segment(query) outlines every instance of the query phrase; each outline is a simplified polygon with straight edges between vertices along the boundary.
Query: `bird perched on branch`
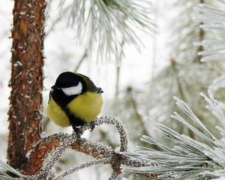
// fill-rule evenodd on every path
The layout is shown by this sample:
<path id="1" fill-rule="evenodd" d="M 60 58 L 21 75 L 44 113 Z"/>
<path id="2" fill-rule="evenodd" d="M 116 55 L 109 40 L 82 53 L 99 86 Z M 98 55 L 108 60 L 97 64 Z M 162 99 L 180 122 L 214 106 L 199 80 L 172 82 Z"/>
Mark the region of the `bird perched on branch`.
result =
<path id="1" fill-rule="evenodd" d="M 68 72 L 64 72 L 59 75 L 55 83 L 52 87 L 50 92 L 48 105 L 47 110 L 47 114 L 50 119 L 56 124 L 63 127 L 72 126 L 74 130 L 79 138 L 82 133 L 80 129 L 85 123 L 89 123 L 94 121 L 97 116 L 101 111 L 102 106 L 103 102 L 101 93 L 103 93 L 102 89 L 95 86 L 95 85 L 87 76 L 77 73 Z"/>

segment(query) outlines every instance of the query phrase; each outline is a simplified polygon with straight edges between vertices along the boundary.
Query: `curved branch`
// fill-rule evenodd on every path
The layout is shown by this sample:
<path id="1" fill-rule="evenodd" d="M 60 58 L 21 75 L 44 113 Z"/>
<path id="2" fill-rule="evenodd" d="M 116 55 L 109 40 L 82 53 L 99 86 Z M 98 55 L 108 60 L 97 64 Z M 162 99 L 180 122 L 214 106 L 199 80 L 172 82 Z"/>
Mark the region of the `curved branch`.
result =
<path id="1" fill-rule="evenodd" d="M 69 138 L 63 139 L 65 140 L 61 142 L 59 148 L 58 146 L 50 160 L 47 163 L 41 170 L 41 172 L 38 177 L 37 179 L 47 179 L 48 175 L 50 171 L 54 165 L 56 161 L 58 161 L 62 154 L 66 149 L 66 148 L 74 142 L 76 137 L 76 133 L 74 132 L 73 134 L 68 137 Z"/>
<path id="2" fill-rule="evenodd" d="M 30 169 L 30 174 L 38 174 L 33 176 L 26 176 L 27 179 L 46 179 L 51 169 L 55 163 L 60 157 L 66 148 L 70 148 L 75 150 L 92 156 L 97 159 L 102 159 L 96 162 L 100 163 L 106 159 L 111 159 L 107 163 L 111 164 L 114 171 L 113 174 L 118 176 L 121 172 L 121 165 L 131 166 L 136 167 L 150 166 L 150 164 L 144 161 L 134 159 L 127 156 L 121 153 L 127 151 L 127 137 L 125 129 L 122 124 L 118 119 L 110 117 L 101 117 L 94 122 L 94 125 L 100 125 L 104 123 L 109 124 L 115 125 L 120 135 L 120 142 L 121 142 L 120 153 L 119 153 L 115 153 L 110 147 L 97 143 L 89 141 L 85 139 L 76 137 L 75 132 L 71 135 L 63 133 L 56 134 L 43 138 L 35 145 L 29 156 L 27 166 L 30 167 L 35 167 L 35 169 Z M 50 161 L 42 168 L 44 160 L 49 153 L 56 148 L 56 150 Z M 86 124 L 86 125 L 82 127 L 82 132 L 94 126 L 90 124 Z M 83 165 L 75 168 L 75 171 L 83 167 Z"/>
<path id="3" fill-rule="evenodd" d="M 36 174 L 40 171 L 43 164 L 44 160 L 49 153 L 50 152 L 54 149 L 60 146 L 60 143 L 69 138 L 70 135 L 62 133 L 58 133 L 60 134 L 55 134 L 42 139 L 39 143 L 36 144 L 34 149 L 30 153 L 30 154 L 27 165 L 29 167 L 32 163 L 33 167 L 37 167 L 34 169 L 30 169 L 30 173 L 32 174 Z M 81 152 L 85 154 L 90 155 L 97 159 L 111 156 L 111 155 L 113 151 L 112 149 L 106 146 L 100 145 L 102 144 L 92 142 L 82 138 L 80 139 L 76 138 L 75 137 L 74 142 L 68 147 L 79 152 Z"/>
<path id="4" fill-rule="evenodd" d="M 120 144 L 121 142 L 120 148 L 120 152 L 122 152 L 127 151 L 128 145 L 128 140 L 126 131 L 122 123 L 118 118 L 114 117 L 101 117 L 97 119 L 94 124 L 98 126 L 98 125 L 105 124 L 109 124 L 114 125 L 117 129 L 119 133 L 120 137 Z"/>

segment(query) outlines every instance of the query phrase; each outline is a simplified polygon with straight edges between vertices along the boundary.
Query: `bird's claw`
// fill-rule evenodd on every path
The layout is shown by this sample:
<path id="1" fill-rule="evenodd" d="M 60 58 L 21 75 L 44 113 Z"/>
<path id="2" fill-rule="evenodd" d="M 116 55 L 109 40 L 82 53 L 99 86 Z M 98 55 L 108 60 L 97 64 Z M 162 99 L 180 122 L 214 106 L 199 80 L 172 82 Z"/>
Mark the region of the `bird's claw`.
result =
<path id="1" fill-rule="evenodd" d="M 90 128 L 91 132 L 94 130 L 95 126 L 95 122 L 90 122 Z"/>

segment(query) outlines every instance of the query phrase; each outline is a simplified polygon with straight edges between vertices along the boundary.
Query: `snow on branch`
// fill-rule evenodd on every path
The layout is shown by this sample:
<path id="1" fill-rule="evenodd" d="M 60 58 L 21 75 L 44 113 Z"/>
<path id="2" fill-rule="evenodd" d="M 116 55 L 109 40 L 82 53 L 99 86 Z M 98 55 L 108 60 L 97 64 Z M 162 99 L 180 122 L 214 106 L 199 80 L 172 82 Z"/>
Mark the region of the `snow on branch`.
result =
<path id="1" fill-rule="evenodd" d="M 137 48 L 141 45 L 141 41 L 138 36 L 137 30 L 143 31 L 149 33 L 153 31 L 154 27 L 150 16 L 151 14 L 151 4 L 149 0 L 86 0 L 73 0 L 69 10 L 71 13 L 69 23 L 70 24 L 74 25 L 76 31 L 76 35 L 81 41 L 88 37 L 90 38 L 89 49 L 91 49 L 93 42 L 97 42 L 98 46 L 98 53 L 102 58 L 107 59 L 111 59 L 111 55 L 118 60 L 121 53 L 121 49 L 123 49 L 123 41 L 127 44 L 134 44 Z M 65 0 L 61 0 L 60 6 L 61 8 L 65 4 Z"/>
<path id="2" fill-rule="evenodd" d="M 6 172 L 10 172 L 14 175 L 15 175 L 19 177 L 24 177 L 20 172 L 11 167 L 11 166 L 0 160 L 0 180 L 12 180 L 12 177 Z"/>
<path id="3" fill-rule="evenodd" d="M 201 59 L 202 62 L 206 62 L 218 60 L 224 60 L 225 52 L 225 40 L 223 36 L 223 35 L 225 31 L 225 13 L 224 9 L 225 5 L 224 1 L 220 1 L 221 5 L 217 7 L 210 6 L 205 4 L 200 4 L 195 8 L 193 16 L 193 19 L 198 22 L 201 22 L 200 28 L 204 29 L 206 31 L 212 32 L 211 34 L 216 33 L 217 37 L 216 39 L 210 39 L 204 40 L 200 42 L 197 42 L 193 45 L 201 47 L 200 46 L 204 47 L 204 50 L 198 53 L 202 58 Z M 211 90 L 215 90 L 225 86 L 225 79 L 224 75 L 214 80 L 214 81 L 210 87 Z"/>
<path id="4" fill-rule="evenodd" d="M 67 147 L 71 145 L 75 140 L 76 136 L 76 133 L 75 132 L 67 138 L 62 141 L 59 146 L 59 148 L 58 146 L 54 152 L 53 156 L 51 158 L 47 163 L 41 170 L 40 174 L 39 174 L 37 179 L 47 179 L 48 176 L 50 171 L 54 165 L 59 159 L 64 151 L 65 151 Z"/>
<path id="5" fill-rule="evenodd" d="M 202 4 L 200 4 L 200 5 L 196 7 L 193 16 L 194 20 L 203 23 L 203 24 L 199 26 L 204 29 L 204 30 L 221 32 L 225 32 L 225 22 L 224 24 L 225 16 L 225 11 L 219 9 L 208 5 Z M 195 43 L 196 46 L 202 46 L 207 49 L 198 54 L 203 56 L 202 61 L 222 60 L 224 60 L 225 50 L 225 40 L 223 39 L 217 40 L 205 40 L 201 42 Z"/>
<path id="6" fill-rule="evenodd" d="M 114 117 L 101 117 L 96 121 L 94 123 L 95 125 L 99 125 L 104 123 L 106 124 L 110 124 L 114 125 L 117 129 L 117 130 L 119 133 L 120 137 L 120 141 L 121 145 L 120 148 L 120 152 L 127 151 L 128 140 L 126 131 L 122 123 L 118 118 Z"/>
<path id="7" fill-rule="evenodd" d="M 141 140 L 149 144 L 153 144 L 162 150 L 149 149 L 142 147 L 138 150 L 134 152 L 125 153 L 132 157 L 155 164 L 155 166 L 143 167 L 131 167 L 125 166 L 124 169 L 126 172 L 137 173 L 150 173 L 157 175 L 157 179 L 165 179 L 169 180 L 180 179 L 184 180 L 209 179 L 216 179 L 225 174 L 225 148 L 224 137 L 225 119 L 221 107 L 221 103 L 215 100 L 211 92 L 209 92 L 208 96 L 201 94 L 207 102 L 206 108 L 212 112 L 221 123 L 220 127 L 215 127 L 221 132 L 222 138 L 216 138 L 205 126 L 189 107 L 186 103 L 179 99 L 175 98 L 179 107 L 186 116 L 182 116 L 175 112 L 172 116 L 173 119 L 183 123 L 183 125 L 188 127 L 194 133 L 199 137 L 200 141 L 195 140 L 185 135 L 180 134 L 158 122 L 154 121 L 152 123 L 156 129 L 160 131 L 168 140 L 174 143 L 173 147 L 156 142 L 152 137 L 143 136 Z M 189 121 L 183 117 L 188 117 Z"/>
<path id="8" fill-rule="evenodd" d="M 62 133 L 51 135 L 47 137 L 42 138 L 37 144 L 33 145 L 33 150 L 28 153 L 27 156 L 28 160 L 27 167 L 30 167 L 30 164 L 34 164 L 31 167 L 35 167 L 35 169 L 30 169 L 28 173 L 33 175 L 30 176 L 21 174 L 16 171 L 10 171 L 19 177 L 14 179 L 29 179 L 35 180 L 36 179 L 40 180 L 44 180 L 51 176 L 54 180 L 59 180 L 65 177 L 70 174 L 75 172 L 79 170 L 93 165 L 102 164 L 109 164 L 112 166 L 113 172 L 109 179 L 114 180 L 122 173 L 121 168 L 122 165 L 137 167 L 148 166 L 152 166 L 149 162 L 131 158 L 124 154 L 123 153 L 127 151 L 127 147 L 128 141 L 126 132 L 124 127 L 121 121 L 116 118 L 112 117 L 102 117 L 95 120 L 94 125 L 97 126 L 103 124 L 109 124 L 114 125 L 117 129 L 120 135 L 120 143 L 121 143 L 119 152 L 115 151 L 109 147 L 101 144 L 89 141 L 83 138 L 77 138 L 75 133 L 69 134 Z M 52 175 L 51 170 L 62 154 L 68 147 L 75 150 L 92 156 L 97 159 L 72 168 L 55 178 Z M 88 124 L 84 126 L 82 128 L 83 131 L 93 128 L 93 124 Z M 46 160 L 45 166 L 44 161 L 51 151 L 55 152 L 50 158 L 50 160 Z M 142 175 L 149 177 L 152 175 L 144 173 Z M 8 168 L 3 168 L 4 171 Z"/>
<path id="9" fill-rule="evenodd" d="M 89 162 L 81 165 L 77 167 L 69 169 L 69 170 L 60 175 L 53 180 L 61 180 L 66 176 L 75 172 L 81 169 L 83 169 L 93 165 L 104 164 L 108 164 L 112 161 L 111 160 L 110 158 L 103 158 L 103 159 L 92 161 Z"/>

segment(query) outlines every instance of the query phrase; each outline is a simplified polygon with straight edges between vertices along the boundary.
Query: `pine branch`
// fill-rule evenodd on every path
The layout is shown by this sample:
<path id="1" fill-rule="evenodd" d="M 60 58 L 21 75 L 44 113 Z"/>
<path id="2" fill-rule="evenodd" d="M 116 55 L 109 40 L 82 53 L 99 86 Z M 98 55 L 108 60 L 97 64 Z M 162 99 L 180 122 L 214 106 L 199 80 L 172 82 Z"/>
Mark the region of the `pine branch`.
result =
<path id="1" fill-rule="evenodd" d="M 36 169 L 29 170 L 33 173 L 32 174 L 39 172 L 44 161 L 44 160 L 51 151 L 60 146 L 60 143 L 69 138 L 70 135 L 61 133 L 58 134 L 55 134 L 42 139 L 39 143 L 35 145 L 34 149 L 30 153 L 28 164 L 28 166 L 33 163 L 36 168 Z M 92 156 L 99 159 L 99 158 L 110 157 L 112 153 L 113 150 L 110 148 L 102 145 L 98 143 L 91 142 L 87 140 L 82 138 L 80 139 L 75 138 L 74 142 L 69 148 L 76 150 L 76 151 L 84 153 Z M 37 159 L 41 162 L 34 161 L 32 160 Z"/>
<path id="2" fill-rule="evenodd" d="M 177 65 L 175 60 L 171 61 L 173 60 L 170 61 L 174 63 L 171 63 L 171 65 L 175 73 L 177 86 L 179 95 L 185 102 L 187 100 L 186 96 L 185 89 L 183 86 L 182 81 L 179 76 L 178 69 L 177 71 L 177 66 L 175 65 Z M 189 132 L 190 137 L 194 139 L 195 138 L 195 134 L 193 133 L 191 132 L 193 131 L 188 130 L 188 134 Z"/>
<path id="3" fill-rule="evenodd" d="M 88 57 L 88 49 L 86 48 L 83 54 L 78 62 L 77 66 L 75 67 L 74 72 L 78 72 L 78 70 L 80 67 L 82 63 L 85 59 L 86 58 Z"/>
<path id="4" fill-rule="evenodd" d="M 221 127 L 215 127 L 221 132 L 222 138 L 220 139 L 216 138 L 206 127 L 193 112 L 186 103 L 175 97 L 178 106 L 182 111 L 191 121 L 191 123 L 175 112 L 172 118 L 180 122 L 192 131 L 195 135 L 199 137 L 201 141 L 194 140 L 187 136 L 176 132 L 160 123 L 153 121 L 152 124 L 169 140 L 175 143 L 173 147 L 159 143 L 150 137 L 143 136 L 142 141 L 150 144 L 154 144 L 164 151 L 160 151 L 153 149 L 149 149 L 142 147 L 138 150 L 134 152 L 125 153 L 129 156 L 155 164 L 155 166 L 143 167 L 124 167 L 125 172 L 140 173 L 151 173 L 156 175 L 158 179 L 177 180 L 196 180 L 215 179 L 224 174 L 225 164 L 225 145 L 224 141 L 225 133 L 224 129 L 225 125 L 225 118 L 221 109 L 221 103 L 215 100 L 211 92 L 209 92 L 208 96 L 201 94 L 208 104 L 207 107 L 221 123 Z"/>
<path id="5" fill-rule="evenodd" d="M 133 96 L 133 91 L 132 87 L 128 87 L 127 90 L 127 94 L 129 98 L 131 104 L 137 120 L 140 122 L 141 129 L 143 130 L 142 134 L 148 135 L 149 134 L 147 130 L 143 119 L 141 115 L 138 110 L 138 107 L 137 102 L 136 102 L 134 97 Z"/>
<path id="6" fill-rule="evenodd" d="M 12 177 L 10 175 L 16 176 L 19 177 L 24 177 L 21 173 L 13 168 L 9 165 L 0 160 L 0 180 L 12 180 Z M 17 179 L 19 178 L 15 178 L 13 179 Z"/>
<path id="7" fill-rule="evenodd" d="M 138 36 L 137 29 L 144 32 L 150 33 L 154 31 L 154 26 L 151 20 L 150 14 L 150 10 L 151 3 L 147 0 L 128 0 L 123 1 L 117 0 L 96 0 L 92 1 L 88 0 L 85 1 L 81 0 L 73 0 L 70 7 L 71 16 L 70 14 L 69 24 L 73 25 L 76 31 L 76 36 L 81 41 L 90 36 L 91 40 L 90 47 L 86 47 L 89 49 L 92 49 L 93 42 L 98 42 L 98 56 L 107 59 L 115 58 L 117 60 L 121 53 L 120 49 L 123 49 L 123 41 L 127 44 L 132 44 L 139 48 L 141 41 Z M 60 5 L 61 8 L 65 4 L 65 0 L 61 0 Z"/>
<path id="8" fill-rule="evenodd" d="M 204 34 L 203 30 L 200 30 L 197 28 L 199 24 L 193 21 L 191 16 L 190 15 L 193 11 L 193 9 L 196 5 L 197 2 L 205 2 L 201 0 L 195 0 L 191 1 L 185 0 L 176 0 L 169 3 L 173 5 L 171 5 L 171 9 L 169 6 L 168 9 L 169 13 L 167 12 L 169 18 L 171 15 L 171 14 L 175 17 L 170 20 L 168 18 L 169 22 L 168 28 L 171 32 L 169 38 L 168 46 L 170 46 L 170 56 L 175 59 L 179 62 L 190 61 L 199 62 L 199 58 L 197 54 L 201 48 L 193 48 L 193 44 L 195 41 L 203 38 Z"/>
<path id="9" fill-rule="evenodd" d="M 37 179 L 43 179 L 43 180 L 47 179 L 48 176 L 50 171 L 54 165 L 59 159 L 64 151 L 65 151 L 67 147 L 71 145 L 75 140 L 76 136 L 76 133 L 74 133 L 71 135 L 66 139 L 60 143 L 60 145 L 55 151 L 53 155 L 49 161 L 47 163 L 41 170 L 41 171 L 38 176 Z"/>
<path id="10" fill-rule="evenodd" d="M 31 174 L 39 173 L 37 175 L 29 176 L 25 176 L 26 179 L 35 179 L 42 180 L 47 179 L 54 164 L 60 158 L 62 153 L 64 152 L 67 147 L 86 154 L 90 155 L 99 160 L 93 161 L 74 168 L 64 173 L 63 175 L 59 176 L 60 178 L 65 176 L 78 170 L 91 165 L 102 163 L 106 163 L 111 164 L 113 170 L 113 174 L 110 178 L 116 178 L 116 174 L 118 175 L 122 173 L 121 170 L 121 165 L 133 166 L 135 167 L 148 166 L 152 166 L 145 161 L 137 160 L 131 158 L 121 153 L 127 151 L 127 137 L 126 132 L 121 122 L 117 118 L 107 117 L 101 117 L 94 122 L 95 126 L 100 125 L 104 123 L 114 125 L 117 129 L 120 135 L 120 140 L 121 144 L 119 152 L 116 152 L 109 147 L 96 143 L 87 140 L 82 138 L 76 138 L 75 134 L 70 135 L 61 133 L 52 135 L 42 139 L 35 145 L 33 150 L 30 153 L 28 160 L 28 167 L 31 163 L 36 169 L 29 170 L 34 173 Z M 41 167 L 45 159 L 48 155 L 53 149 L 56 149 L 53 155 L 50 159 L 45 166 Z M 88 124 L 84 126 L 82 128 L 83 131 L 92 127 Z M 151 176 L 145 173 L 144 176 Z M 33 161 L 35 159 L 40 161 Z"/>
<path id="11" fill-rule="evenodd" d="M 195 11 L 193 15 L 194 20 L 199 22 L 201 23 L 200 27 L 202 30 L 206 30 L 211 32 L 211 34 L 215 33 L 216 32 L 217 34 L 216 39 L 204 40 L 200 40 L 200 42 L 195 43 L 195 46 L 199 46 L 197 47 L 203 49 L 197 54 L 202 57 L 201 58 L 201 62 L 206 62 L 218 60 L 224 60 L 225 50 L 225 42 L 224 37 L 219 34 L 225 32 L 224 20 L 225 18 L 225 11 L 220 7 L 224 7 L 224 3 L 222 3 L 221 6 L 217 7 L 210 6 L 202 4 L 195 8 Z M 225 81 L 223 76 L 221 76 L 214 81 L 210 87 L 211 90 L 215 90 L 222 87 L 225 87 Z"/>
<path id="12" fill-rule="evenodd" d="M 225 15 L 225 11 L 219 9 L 211 6 L 201 4 L 197 7 L 195 8 L 195 12 L 193 16 L 194 20 L 203 23 L 200 27 L 205 30 L 216 31 L 225 31 L 224 22 Z M 201 55 L 204 57 L 200 60 L 203 61 L 222 60 L 224 56 L 225 46 L 224 40 L 223 39 L 221 40 L 208 40 L 202 41 L 198 43 L 195 43 L 196 46 L 202 46 L 206 48 L 206 50 L 199 53 L 199 55 Z"/>

